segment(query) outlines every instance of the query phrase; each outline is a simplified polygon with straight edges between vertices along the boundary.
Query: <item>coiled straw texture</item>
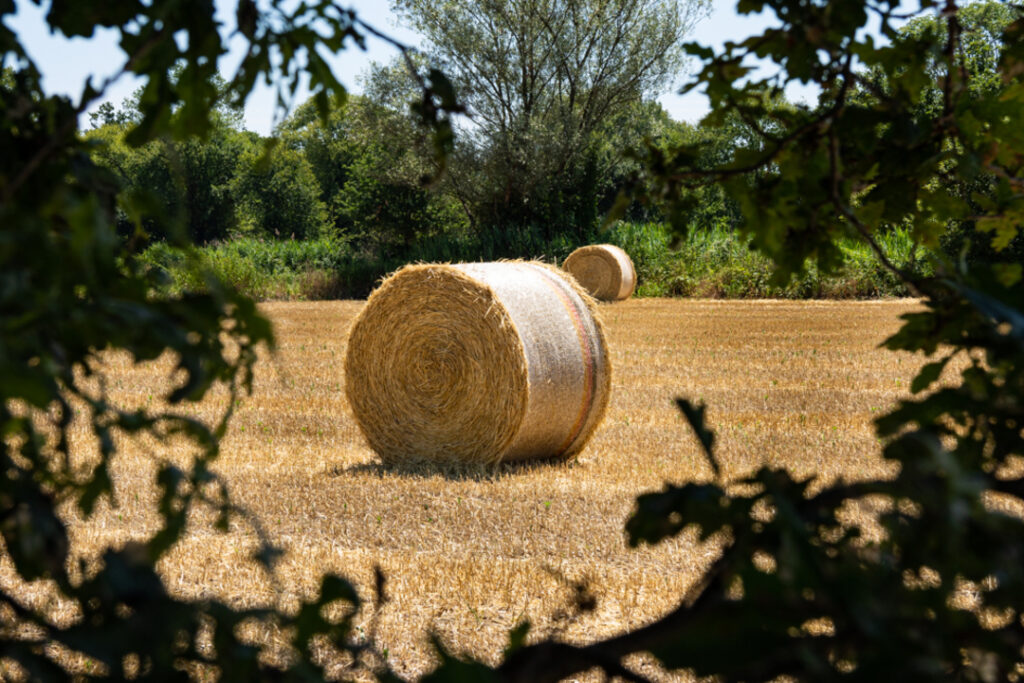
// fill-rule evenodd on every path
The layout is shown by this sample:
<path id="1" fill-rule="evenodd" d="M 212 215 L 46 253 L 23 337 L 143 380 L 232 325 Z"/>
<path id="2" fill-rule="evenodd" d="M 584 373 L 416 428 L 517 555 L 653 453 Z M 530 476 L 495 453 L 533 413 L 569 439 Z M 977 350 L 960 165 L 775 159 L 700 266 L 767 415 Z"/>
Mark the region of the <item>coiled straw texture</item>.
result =
<path id="1" fill-rule="evenodd" d="M 358 422 L 369 443 L 386 464 L 428 461 L 447 463 L 490 463 L 535 458 L 568 458 L 581 450 L 604 415 L 609 396 L 611 373 L 605 339 L 592 301 L 569 277 L 541 263 L 513 262 L 407 266 L 384 281 L 372 295 L 352 326 L 345 363 L 346 393 Z"/>
<path id="2" fill-rule="evenodd" d="M 626 252 L 614 245 L 602 244 L 581 247 L 572 252 L 563 263 L 563 269 L 570 273 L 591 296 L 604 301 L 616 301 L 628 299 L 634 292 L 637 282 L 636 274 L 632 261 Z"/>

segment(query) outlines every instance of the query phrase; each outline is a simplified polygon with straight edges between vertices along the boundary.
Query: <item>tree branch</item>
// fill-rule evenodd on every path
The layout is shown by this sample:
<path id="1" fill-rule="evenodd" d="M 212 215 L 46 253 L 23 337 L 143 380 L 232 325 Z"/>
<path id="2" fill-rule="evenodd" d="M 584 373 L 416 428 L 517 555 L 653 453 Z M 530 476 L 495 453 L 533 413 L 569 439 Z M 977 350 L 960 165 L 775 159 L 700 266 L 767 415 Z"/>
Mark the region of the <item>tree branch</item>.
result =
<path id="1" fill-rule="evenodd" d="M 88 98 L 84 92 L 81 100 L 73 112 L 25 165 L 11 183 L 4 188 L 2 199 L 4 203 L 9 202 L 18 190 L 49 156 L 55 152 L 64 139 L 73 134 L 77 127 L 78 117 L 94 102 L 103 97 L 107 90 L 111 86 L 133 67 L 138 61 L 152 50 L 163 38 L 159 33 L 154 33 L 125 63 L 117 72 L 104 80 L 99 89 Z"/>

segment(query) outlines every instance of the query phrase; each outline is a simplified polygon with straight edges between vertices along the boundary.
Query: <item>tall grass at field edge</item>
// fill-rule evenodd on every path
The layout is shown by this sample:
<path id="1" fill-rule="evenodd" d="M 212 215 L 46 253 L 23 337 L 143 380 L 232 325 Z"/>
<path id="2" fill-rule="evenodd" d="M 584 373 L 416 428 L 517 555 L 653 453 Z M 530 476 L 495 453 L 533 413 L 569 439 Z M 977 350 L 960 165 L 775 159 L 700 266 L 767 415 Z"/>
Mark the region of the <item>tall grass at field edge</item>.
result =
<path id="1" fill-rule="evenodd" d="M 667 225 L 662 223 L 635 223 L 619 222 L 604 236 L 607 241 L 623 248 L 631 257 L 638 272 L 638 296 L 675 296 L 709 298 L 784 298 L 793 299 L 826 298 L 839 299 L 893 297 L 907 296 L 908 292 L 899 280 L 880 265 L 868 245 L 852 238 L 844 240 L 839 245 L 846 261 L 836 273 L 822 273 L 814 262 L 808 262 L 806 272 L 782 287 L 771 283 L 773 268 L 771 260 L 753 249 L 734 231 L 724 228 L 691 232 L 676 243 Z M 927 274 L 931 267 L 924 249 L 915 244 L 908 231 L 898 230 L 882 236 L 880 245 L 890 259 L 899 266 Z"/>
<path id="2" fill-rule="evenodd" d="M 163 243 L 152 244 L 140 257 L 142 262 L 165 273 L 169 293 L 202 290 L 206 284 L 200 264 L 245 294 L 260 300 L 311 300 L 365 297 L 382 277 L 405 264 L 415 262 L 487 261 L 502 258 L 536 258 L 558 265 L 581 241 L 565 236 L 545 239 L 540 230 L 528 229 L 516 235 L 503 235 L 501 241 L 464 235 L 445 236 L 413 245 L 405 255 L 376 256 L 344 239 L 294 240 L 265 240 L 242 238 L 197 248 L 198 259 L 187 259 L 184 253 Z M 880 266 L 867 244 L 850 238 L 839 245 L 846 260 L 837 273 L 823 273 L 811 262 L 803 275 L 780 287 L 771 283 L 772 265 L 769 259 L 750 249 L 745 241 L 727 228 L 691 232 L 676 244 L 666 224 L 622 221 L 588 241 L 614 243 L 631 255 L 638 273 L 638 296 L 671 296 L 713 298 L 870 298 L 907 296 L 907 291 L 893 275 Z M 916 246 L 907 232 L 896 230 L 879 238 L 880 246 L 895 264 L 928 274 L 930 263 L 923 249 Z"/>

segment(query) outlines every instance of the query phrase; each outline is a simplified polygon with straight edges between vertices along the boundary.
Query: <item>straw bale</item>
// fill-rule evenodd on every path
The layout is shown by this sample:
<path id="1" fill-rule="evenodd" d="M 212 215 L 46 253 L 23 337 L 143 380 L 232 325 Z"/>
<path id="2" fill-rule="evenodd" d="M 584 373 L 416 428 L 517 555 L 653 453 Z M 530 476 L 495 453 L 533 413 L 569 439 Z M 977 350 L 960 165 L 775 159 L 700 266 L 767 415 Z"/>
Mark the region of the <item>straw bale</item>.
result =
<path id="1" fill-rule="evenodd" d="M 352 327 L 345 363 L 346 393 L 363 434 L 385 463 L 428 461 L 448 463 L 489 463 L 536 458 L 569 458 L 581 450 L 604 415 L 610 391 L 611 370 L 603 331 L 593 302 L 570 277 L 555 269 L 536 262 L 511 261 L 493 263 L 412 265 L 397 271 L 374 291 Z"/>
<path id="2" fill-rule="evenodd" d="M 563 269 L 569 272 L 590 295 L 604 301 L 618 301 L 628 299 L 634 292 L 637 280 L 633 264 L 628 254 L 617 246 L 605 244 L 580 247 L 572 252 L 563 263 Z"/>

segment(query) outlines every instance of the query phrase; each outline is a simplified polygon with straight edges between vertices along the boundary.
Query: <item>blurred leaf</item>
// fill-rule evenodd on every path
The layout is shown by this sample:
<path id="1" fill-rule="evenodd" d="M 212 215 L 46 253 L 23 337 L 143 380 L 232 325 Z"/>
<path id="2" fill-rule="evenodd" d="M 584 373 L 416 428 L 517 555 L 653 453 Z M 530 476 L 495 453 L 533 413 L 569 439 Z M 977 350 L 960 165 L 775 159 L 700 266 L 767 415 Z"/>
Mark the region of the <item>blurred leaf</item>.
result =
<path id="1" fill-rule="evenodd" d="M 919 393 L 927 388 L 939 378 L 950 357 L 946 357 L 940 361 L 935 362 L 924 365 L 918 374 L 911 383 L 911 391 L 915 394 Z"/>
<path id="2" fill-rule="evenodd" d="M 720 468 L 713 454 L 714 432 L 705 427 L 705 417 L 706 407 L 703 403 L 693 404 L 686 399 L 676 398 L 676 404 L 693 430 L 716 477 L 720 477 Z"/>
<path id="3" fill-rule="evenodd" d="M 509 642 L 504 651 L 504 655 L 506 658 L 516 651 L 522 648 L 526 644 L 526 639 L 531 629 L 531 625 L 529 621 L 522 621 L 509 632 Z"/>
<path id="4" fill-rule="evenodd" d="M 450 655 L 436 635 L 431 635 L 431 643 L 440 660 L 440 665 L 432 671 L 420 679 L 422 683 L 496 683 L 502 679 L 488 667 L 478 662 L 456 658 Z"/>
<path id="5" fill-rule="evenodd" d="M 62 584 L 69 547 L 68 537 L 63 523 L 55 513 L 55 503 L 38 485 L 22 472 L 15 479 L 8 473 L 0 483 L 0 532 L 3 536 L 7 552 L 18 574 L 29 582 L 43 578 L 57 579 Z"/>

